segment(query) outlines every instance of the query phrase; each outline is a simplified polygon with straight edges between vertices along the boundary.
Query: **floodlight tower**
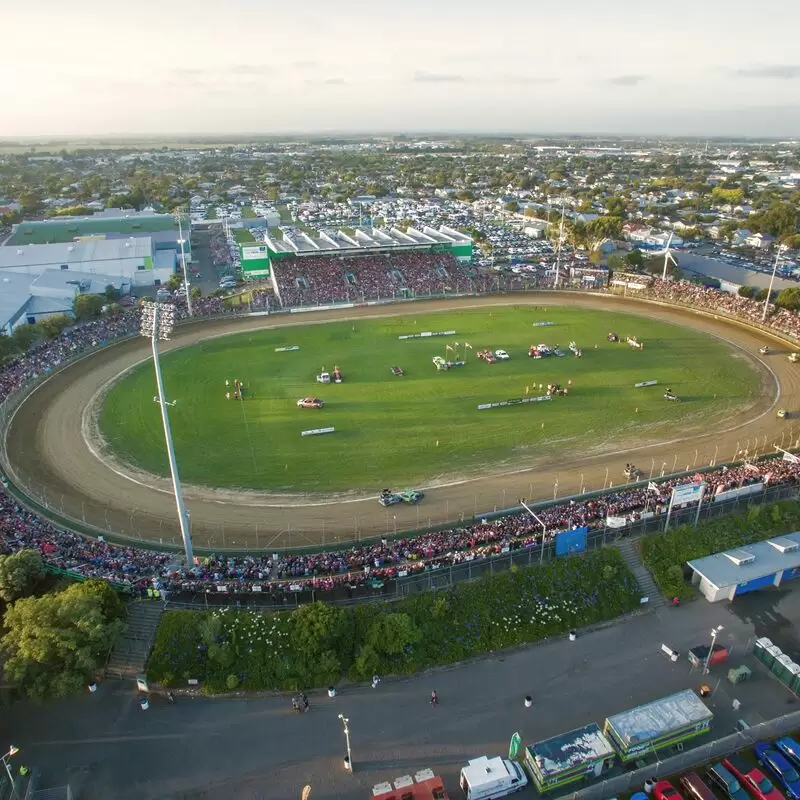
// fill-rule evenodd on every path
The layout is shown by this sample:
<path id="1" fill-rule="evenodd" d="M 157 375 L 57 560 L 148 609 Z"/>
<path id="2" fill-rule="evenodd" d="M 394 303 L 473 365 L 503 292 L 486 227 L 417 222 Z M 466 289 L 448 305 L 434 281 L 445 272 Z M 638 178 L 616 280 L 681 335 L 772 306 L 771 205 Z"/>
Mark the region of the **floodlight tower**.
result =
<path id="1" fill-rule="evenodd" d="M 151 339 L 154 368 L 157 386 L 157 395 L 154 399 L 160 407 L 174 494 L 178 513 L 180 526 L 187 562 L 187 568 L 191 569 L 193 565 L 193 552 L 188 513 L 185 506 L 178 471 L 168 414 L 168 403 L 165 396 L 163 380 L 160 366 L 158 340 L 168 340 L 174 327 L 176 309 L 173 305 L 150 302 L 144 302 L 141 307 L 141 335 Z"/>
<path id="2" fill-rule="evenodd" d="M 560 282 L 561 250 L 564 233 L 565 211 L 565 205 L 566 199 L 562 196 L 562 202 L 561 217 L 559 229 L 559 236 L 556 257 L 556 274 L 554 288 L 558 288 Z"/>
<path id="3" fill-rule="evenodd" d="M 192 302 L 190 290 L 190 284 L 187 269 L 185 252 L 184 247 L 185 242 L 182 231 L 182 224 L 183 208 L 179 207 L 174 211 L 174 216 L 177 222 L 179 229 L 179 237 L 178 242 L 180 246 L 181 262 L 185 287 L 186 291 L 187 309 L 189 317 L 193 316 Z M 191 225 L 189 227 L 191 231 Z"/>

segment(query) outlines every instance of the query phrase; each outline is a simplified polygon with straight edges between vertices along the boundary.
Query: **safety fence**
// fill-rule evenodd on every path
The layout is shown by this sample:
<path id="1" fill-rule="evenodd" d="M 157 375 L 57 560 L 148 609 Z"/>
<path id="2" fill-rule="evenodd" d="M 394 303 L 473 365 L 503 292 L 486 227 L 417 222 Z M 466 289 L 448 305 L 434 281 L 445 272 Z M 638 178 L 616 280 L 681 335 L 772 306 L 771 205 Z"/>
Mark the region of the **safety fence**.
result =
<path id="1" fill-rule="evenodd" d="M 574 800 L 605 800 L 641 790 L 647 780 L 664 778 L 714 762 L 740 750 L 750 747 L 759 741 L 770 740 L 790 734 L 800 728 L 800 711 L 789 714 L 751 726 L 745 724 L 737 725 L 735 732 L 720 738 L 680 752 L 671 749 L 668 757 L 662 759 L 663 751 L 643 755 L 643 760 L 656 761 L 632 771 L 597 782 L 569 795 Z"/>

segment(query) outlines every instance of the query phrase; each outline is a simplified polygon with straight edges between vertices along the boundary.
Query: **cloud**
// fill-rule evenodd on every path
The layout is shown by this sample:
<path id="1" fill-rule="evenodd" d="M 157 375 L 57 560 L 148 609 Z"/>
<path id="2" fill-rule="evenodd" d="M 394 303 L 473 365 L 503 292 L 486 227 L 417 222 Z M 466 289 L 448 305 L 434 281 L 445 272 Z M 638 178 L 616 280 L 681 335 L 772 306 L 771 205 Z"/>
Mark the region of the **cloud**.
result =
<path id="1" fill-rule="evenodd" d="M 773 65 L 748 68 L 741 68 L 734 71 L 734 74 L 740 77 L 762 79 L 789 79 L 800 78 L 800 65 Z"/>
<path id="2" fill-rule="evenodd" d="M 291 67 L 299 69 L 314 69 L 320 66 L 319 62 L 311 60 L 301 60 L 292 62 Z"/>
<path id="3" fill-rule="evenodd" d="M 559 78 L 552 77 L 518 76 L 514 75 L 508 76 L 501 76 L 497 79 L 508 84 L 519 85 L 534 85 L 551 84 L 557 82 Z"/>
<path id="4" fill-rule="evenodd" d="M 314 80 L 310 79 L 305 81 L 306 85 L 325 86 L 343 86 L 348 85 L 348 82 L 342 78 L 333 77 L 320 80 Z"/>
<path id="5" fill-rule="evenodd" d="M 453 74 L 433 73 L 425 71 L 418 71 L 414 73 L 413 81 L 420 83 L 466 83 L 467 79 L 463 75 Z"/>
<path id="6" fill-rule="evenodd" d="M 645 76 L 639 75 L 620 75 L 608 79 L 608 83 L 618 86 L 635 86 L 646 79 Z"/>
<path id="7" fill-rule="evenodd" d="M 232 66 L 228 69 L 228 73 L 242 76 L 249 75 L 259 76 L 272 73 L 276 71 L 276 67 L 274 65 L 264 64 L 257 65 L 251 64 L 237 64 Z"/>

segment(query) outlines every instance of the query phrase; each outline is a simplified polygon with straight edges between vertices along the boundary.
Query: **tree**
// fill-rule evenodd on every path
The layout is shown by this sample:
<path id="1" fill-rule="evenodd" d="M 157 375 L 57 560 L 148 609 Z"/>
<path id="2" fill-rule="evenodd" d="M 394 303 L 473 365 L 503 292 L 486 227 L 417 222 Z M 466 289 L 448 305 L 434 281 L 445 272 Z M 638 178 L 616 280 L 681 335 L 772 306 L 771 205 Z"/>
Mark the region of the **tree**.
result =
<path id="1" fill-rule="evenodd" d="M 756 287 L 744 285 L 746 286 L 740 286 L 738 290 L 738 295 L 745 298 L 753 298 L 756 293 Z"/>
<path id="2" fill-rule="evenodd" d="M 17 349 L 15 341 L 4 332 L 0 332 L 0 365 L 17 353 Z"/>
<path id="3" fill-rule="evenodd" d="M 120 292 L 117 288 L 110 284 L 105 287 L 105 296 L 108 303 L 113 303 L 119 300 L 120 296 Z"/>
<path id="4" fill-rule="evenodd" d="M 44 575 L 41 554 L 36 550 L 24 549 L 7 556 L 0 556 L 0 598 L 9 603 L 29 594 Z"/>
<path id="5" fill-rule="evenodd" d="M 182 282 L 182 278 L 176 274 L 172 274 L 168 279 L 166 284 L 166 288 L 171 291 L 177 290 L 180 286 Z"/>
<path id="6" fill-rule="evenodd" d="M 740 188 L 729 188 L 715 187 L 711 193 L 712 202 L 717 205 L 721 205 L 725 204 L 733 206 L 740 205 L 744 198 L 744 191 Z"/>
<path id="7" fill-rule="evenodd" d="M 624 265 L 624 262 L 623 258 L 620 254 L 615 252 L 609 255 L 607 262 L 608 269 L 613 272 L 614 271 L 618 271 L 622 269 Z"/>
<path id="8" fill-rule="evenodd" d="M 782 308 L 793 311 L 800 309 L 800 287 L 788 287 L 781 290 L 778 294 L 775 300 L 775 305 Z"/>
<path id="9" fill-rule="evenodd" d="M 202 296 L 202 292 L 199 286 L 195 286 L 190 289 L 191 299 L 198 299 Z"/>
<path id="10" fill-rule="evenodd" d="M 624 260 L 627 266 L 636 269 L 642 269 L 644 262 L 644 258 L 640 249 L 633 249 L 627 253 Z"/>
<path id="11" fill-rule="evenodd" d="M 351 618 L 345 611 L 319 602 L 301 606 L 293 615 L 292 645 L 298 657 L 298 662 L 306 665 L 301 680 L 305 685 L 316 685 L 333 680 L 340 674 L 342 664 L 349 661 L 351 636 Z"/>
<path id="12" fill-rule="evenodd" d="M 30 348 L 33 343 L 39 339 L 41 332 L 39 328 L 35 325 L 24 324 L 16 327 L 12 332 L 12 336 L 16 349 L 20 352 L 25 352 Z"/>
<path id="13" fill-rule="evenodd" d="M 36 327 L 39 329 L 41 338 L 52 340 L 58 338 L 65 328 L 72 324 L 72 320 L 65 315 L 54 315 L 41 319 L 36 323 Z"/>
<path id="14" fill-rule="evenodd" d="M 90 581 L 84 584 L 73 584 L 63 591 L 19 600 L 7 610 L 4 621 L 6 632 L 2 640 L 2 647 L 7 656 L 5 674 L 28 695 L 38 700 L 57 698 L 80 692 L 106 656 L 124 626 L 122 620 L 113 614 L 115 605 L 109 594 L 115 594 L 104 581 Z"/>
<path id="15" fill-rule="evenodd" d="M 99 317 L 106 300 L 103 296 L 94 294 L 78 294 L 73 302 L 73 312 L 77 320 L 86 320 Z"/>
<path id="16" fill-rule="evenodd" d="M 627 210 L 627 201 L 623 198 L 618 196 L 614 196 L 605 201 L 606 213 L 608 216 L 617 217 L 623 217 Z"/>
<path id="17" fill-rule="evenodd" d="M 511 213 L 517 213 L 519 210 L 519 204 L 515 201 L 511 201 L 504 204 L 504 209 Z"/>

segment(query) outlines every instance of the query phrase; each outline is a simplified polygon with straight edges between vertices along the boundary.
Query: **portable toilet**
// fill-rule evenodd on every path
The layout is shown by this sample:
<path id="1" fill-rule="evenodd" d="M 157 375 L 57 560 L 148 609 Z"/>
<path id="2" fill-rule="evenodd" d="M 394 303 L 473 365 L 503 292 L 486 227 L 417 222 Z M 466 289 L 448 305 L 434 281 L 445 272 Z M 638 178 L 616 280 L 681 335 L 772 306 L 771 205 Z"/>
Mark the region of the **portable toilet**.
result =
<path id="1" fill-rule="evenodd" d="M 783 654 L 777 658 L 772 667 L 771 670 L 785 685 L 790 681 L 790 673 L 788 668 L 793 662 L 791 658 L 787 655 Z"/>
<path id="2" fill-rule="evenodd" d="M 800 683 L 800 666 L 794 662 L 788 666 L 789 678 L 787 682 L 787 685 L 792 691 L 797 692 L 797 688 Z"/>
<path id="3" fill-rule="evenodd" d="M 761 637 L 755 641 L 753 652 L 755 657 L 759 659 L 760 661 L 765 662 L 765 652 L 768 648 L 773 646 L 771 640 L 765 637 Z"/>
<path id="4" fill-rule="evenodd" d="M 770 669 L 772 669 L 773 664 L 782 653 L 782 651 L 777 647 L 773 645 L 765 648 L 763 652 L 763 663 Z"/>

